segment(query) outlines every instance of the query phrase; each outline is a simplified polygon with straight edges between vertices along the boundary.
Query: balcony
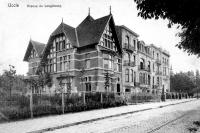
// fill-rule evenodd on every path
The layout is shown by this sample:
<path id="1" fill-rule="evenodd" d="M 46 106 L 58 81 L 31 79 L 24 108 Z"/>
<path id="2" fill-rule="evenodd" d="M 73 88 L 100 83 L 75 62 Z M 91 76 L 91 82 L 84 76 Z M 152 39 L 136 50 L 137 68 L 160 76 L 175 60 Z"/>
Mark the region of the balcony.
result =
<path id="1" fill-rule="evenodd" d="M 123 49 L 125 49 L 127 51 L 132 52 L 136 50 L 135 47 L 131 46 L 130 44 L 124 43 Z"/>
<path id="2" fill-rule="evenodd" d="M 130 62 L 126 60 L 125 60 L 123 64 L 125 66 L 135 67 L 135 65 L 136 67 L 135 62 Z"/>
<path id="3" fill-rule="evenodd" d="M 160 59 L 156 59 L 156 63 L 159 65 L 161 65 L 161 60 Z"/>
<path id="4" fill-rule="evenodd" d="M 134 82 L 134 86 L 139 87 L 140 85 L 140 83 L 138 82 Z"/>
<path id="5" fill-rule="evenodd" d="M 169 78 L 169 75 L 163 75 L 163 80 L 169 80 L 170 76 Z"/>
<path id="6" fill-rule="evenodd" d="M 157 89 L 158 87 L 158 85 L 152 85 L 153 90 L 154 89 Z"/>
<path id="7" fill-rule="evenodd" d="M 162 75 L 162 72 L 160 71 L 156 71 L 156 75 Z"/>
<path id="8" fill-rule="evenodd" d="M 143 67 L 145 66 L 141 67 L 139 64 L 138 69 L 138 70 L 143 71 L 151 72 L 150 68 L 148 67 Z"/>

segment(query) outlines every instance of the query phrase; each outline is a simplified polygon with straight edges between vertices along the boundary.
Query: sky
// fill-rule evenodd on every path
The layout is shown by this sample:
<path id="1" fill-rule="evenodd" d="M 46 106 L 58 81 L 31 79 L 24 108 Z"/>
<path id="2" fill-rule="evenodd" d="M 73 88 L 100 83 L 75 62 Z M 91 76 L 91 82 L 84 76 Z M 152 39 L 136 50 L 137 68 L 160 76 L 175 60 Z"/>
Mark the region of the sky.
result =
<path id="1" fill-rule="evenodd" d="M 168 21 L 159 19 L 160 20 L 145 20 L 137 16 L 138 11 L 137 10 L 136 5 L 133 0 L 1 0 L 0 3 L 0 74 L 4 69 L 8 69 L 9 64 L 14 65 L 16 70 L 17 70 L 17 74 L 26 74 L 28 71 L 28 63 L 23 61 L 24 56 L 30 39 L 43 43 L 47 43 L 50 35 L 57 27 L 62 21 L 67 24 L 76 27 L 88 14 L 88 8 L 90 8 L 90 13 L 93 18 L 97 18 L 102 17 L 108 15 L 110 11 L 109 6 L 111 6 L 111 9 L 114 19 L 116 25 L 124 25 L 138 34 L 139 34 L 139 40 L 143 40 L 147 44 L 154 44 L 159 47 L 165 49 L 170 52 L 170 63 L 174 72 L 187 71 L 199 69 L 200 63 L 200 59 L 193 55 L 188 57 L 188 54 L 180 50 L 175 46 L 181 39 L 175 36 L 178 31 L 175 26 L 171 28 L 167 28 Z M 33 8 L 27 7 L 27 5 L 43 5 L 43 7 Z M 17 4 L 20 6 L 18 7 L 8 7 L 8 3 Z M 44 5 L 61 5 L 61 7 L 44 7 Z"/>

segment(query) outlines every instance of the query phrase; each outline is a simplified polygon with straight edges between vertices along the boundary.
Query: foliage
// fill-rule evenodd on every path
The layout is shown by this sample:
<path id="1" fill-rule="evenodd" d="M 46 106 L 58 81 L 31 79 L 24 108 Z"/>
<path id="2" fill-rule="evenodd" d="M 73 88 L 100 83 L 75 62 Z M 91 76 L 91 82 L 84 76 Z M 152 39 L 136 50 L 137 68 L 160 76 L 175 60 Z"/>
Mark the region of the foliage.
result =
<path id="1" fill-rule="evenodd" d="M 130 100 L 129 98 L 129 102 L 136 103 L 136 102 L 139 103 L 146 102 L 155 101 L 159 99 L 159 97 L 155 95 L 148 93 L 139 93 L 135 94 L 132 94 Z"/>
<path id="2" fill-rule="evenodd" d="M 9 64 L 10 68 L 9 70 L 4 70 L 3 74 L 1 75 L 0 76 L 0 95 L 10 95 L 11 98 L 11 95 L 16 94 L 22 94 L 26 93 L 26 86 L 23 80 L 24 76 L 22 75 L 18 75 L 16 74 L 16 70 L 14 69 L 15 67 L 11 65 L 10 66 Z"/>
<path id="3" fill-rule="evenodd" d="M 185 51 L 189 54 L 194 54 L 200 56 L 200 37 L 199 39 L 200 33 L 200 16 L 198 12 L 199 12 L 200 8 L 200 1 L 198 0 L 174 0 L 176 1 L 168 0 L 133 0 L 137 3 L 137 8 L 139 11 L 138 15 L 145 19 L 149 19 L 153 18 L 157 19 L 161 18 L 170 20 L 168 26 L 171 27 L 171 25 L 175 24 L 179 24 L 178 29 L 181 25 L 182 32 L 178 34 L 180 38 L 181 36 L 181 42 L 175 46 Z"/>
<path id="4" fill-rule="evenodd" d="M 195 89 L 195 84 L 192 78 L 190 77 L 185 73 L 180 72 L 180 73 L 175 74 L 170 76 L 171 91 L 174 92 L 182 92 L 189 93 L 191 92 L 194 87 Z"/>
<path id="5" fill-rule="evenodd" d="M 72 112 L 78 112 L 88 110 L 113 107 L 125 105 L 125 102 L 123 98 L 119 96 L 115 96 L 115 94 L 111 93 L 102 93 L 103 99 L 104 99 L 102 103 L 101 102 L 101 93 L 96 93 L 86 93 L 85 97 L 86 99 L 86 104 L 83 104 L 83 95 L 79 93 L 65 94 L 64 98 L 65 104 L 65 113 Z M 34 94 L 33 97 L 33 116 L 36 117 L 58 114 L 62 114 L 62 99 L 61 94 L 49 95 L 38 95 Z M 30 118 L 30 114 L 29 99 L 31 97 L 21 96 L 16 96 L 11 99 L 4 98 L 5 102 L 4 103 L 7 101 L 13 103 L 8 106 L 6 105 L 2 107 L 1 105 L 0 107 L 0 112 L 4 114 L 9 120 L 14 120 Z"/>

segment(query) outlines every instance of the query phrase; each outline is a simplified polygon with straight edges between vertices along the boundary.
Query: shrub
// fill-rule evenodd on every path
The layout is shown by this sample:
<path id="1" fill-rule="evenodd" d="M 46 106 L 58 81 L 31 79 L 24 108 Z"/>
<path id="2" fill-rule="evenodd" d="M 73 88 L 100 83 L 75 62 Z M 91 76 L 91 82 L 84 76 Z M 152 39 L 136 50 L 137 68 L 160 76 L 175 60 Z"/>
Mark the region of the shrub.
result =
<path id="1" fill-rule="evenodd" d="M 81 111 L 88 110 L 103 108 L 114 107 L 124 105 L 126 104 L 125 99 L 113 93 L 102 93 L 103 99 L 103 103 L 101 103 L 101 94 L 100 92 L 98 93 L 85 93 L 86 102 L 87 103 L 83 104 L 83 95 L 79 95 L 78 93 L 74 94 L 65 94 L 64 99 L 65 104 L 65 108 L 64 109 L 65 113 L 72 112 L 77 112 Z M 61 94 L 56 94 L 52 96 L 44 95 L 33 95 L 33 116 L 35 117 L 48 115 L 53 114 L 62 114 L 62 99 Z M 8 100 L 12 101 L 16 101 L 9 106 L 5 106 L 4 108 L 0 108 L 0 111 L 10 120 L 14 120 L 30 118 L 30 116 L 29 97 L 21 96 L 15 96 Z"/>
<path id="2" fill-rule="evenodd" d="M 2 114 L 3 113 L 9 120 L 15 120 L 29 118 L 30 116 L 30 109 L 25 107 L 26 108 L 12 107 L 6 107 L 4 108 L 3 108 L 0 110 Z"/>

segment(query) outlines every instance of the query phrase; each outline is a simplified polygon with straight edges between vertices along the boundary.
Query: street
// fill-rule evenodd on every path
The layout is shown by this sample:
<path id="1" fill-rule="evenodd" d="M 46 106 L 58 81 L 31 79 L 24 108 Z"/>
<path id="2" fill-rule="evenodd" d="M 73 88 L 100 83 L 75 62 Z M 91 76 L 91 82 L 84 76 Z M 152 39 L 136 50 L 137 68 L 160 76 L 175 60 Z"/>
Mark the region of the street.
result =
<path id="1" fill-rule="evenodd" d="M 176 133 L 174 132 L 181 133 L 179 132 L 189 133 L 192 131 L 196 131 L 196 129 L 198 133 L 198 125 L 194 125 L 193 122 L 198 121 L 200 121 L 200 100 L 195 100 L 195 101 L 173 105 L 157 109 L 153 109 L 136 113 L 119 116 L 87 123 L 82 124 L 65 128 L 57 129 L 58 130 L 49 131 L 49 133 L 64 133 L 71 132 L 69 133 L 82 132 L 82 133 L 89 132 L 96 132 L 100 133 L 104 132 L 115 133 L 133 133 L 131 132 L 138 133 L 154 133 L 152 132 L 161 133 L 165 132 L 172 133 Z"/>

